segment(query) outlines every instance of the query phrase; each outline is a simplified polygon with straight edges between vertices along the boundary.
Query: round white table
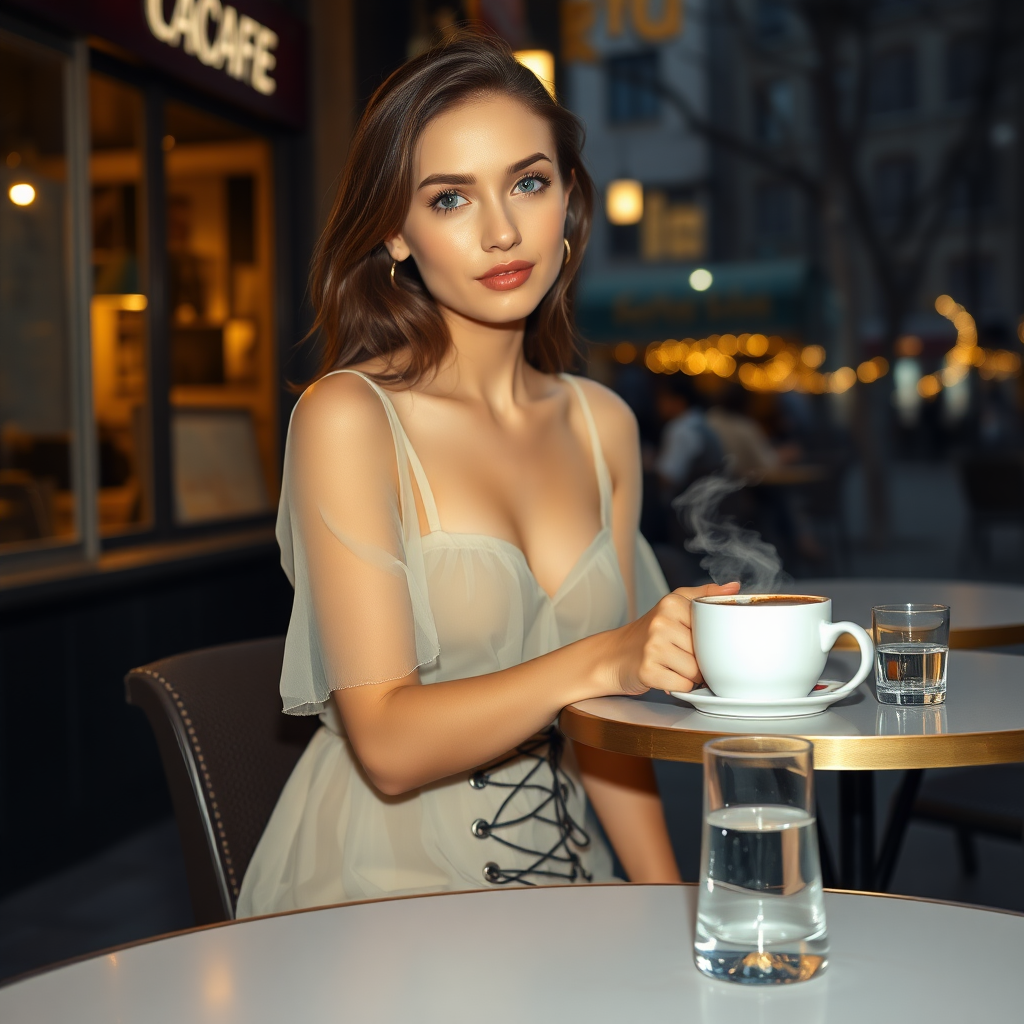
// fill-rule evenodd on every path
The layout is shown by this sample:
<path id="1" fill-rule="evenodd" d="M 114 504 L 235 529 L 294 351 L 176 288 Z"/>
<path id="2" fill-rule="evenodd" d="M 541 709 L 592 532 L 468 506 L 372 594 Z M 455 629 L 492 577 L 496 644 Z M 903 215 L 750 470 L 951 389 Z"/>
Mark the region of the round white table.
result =
<path id="1" fill-rule="evenodd" d="M 862 684 L 852 695 L 816 716 L 786 719 L 733 719 L 704 714 L 678 699 L 653 691 L 644 698 L 604 697 L 580 702 L 563 709 L 558 723 L 570 738 L 594 747 L 642 757 L 700 763 L 705 742 L 719 737 L 744 733 L 773 733 L 804 736 L 815 743 L 815 769 L 840 771 L 840 857 L 835 877 L 843 888 L 864 890 L 885 884 L 893 868 L 921 778 L 921 769 L 1024 762 L 1024 660 L 1019 656 L 960 650 L 950 652 L 947 670 L 947 695 L 944 705 L 916 708 L 878 704 L 870 684 Z M 875 843 L 873 770 L 908 770 L 879 853 Z M 825 676 L 845 680 L 852 676 L 858 658 L 850 652 L 833 652 Z"/>
<path id="2" fill-rule="evenodd" d="M 825 901 L 831 948 L 830 965 L 822 977 L 792 986 L 753 988 L 704 977 L 691 963 L 695 886 L 606 885 L 484 891 L 362 903 L 213 926 L 133 946 L 34 976 L 0 989 L 0 1019 L 6 1024 L 200 1024 L 352 1021 L 360 1024 L 548 1022 L 563 1024 L 633 1021 L 723 1024 L 862 1024 L 870 1020 L 962 1024 L 981 1013 L 997 1022 L 1019 1019 L 1024 1000 L 1024 975 L 1019 968 L 1019 952 L 1024 946 L 1024 916 L 947 904 L 878 896 L 827 893 Z"/>
<path id="3" fill-rule="evenodd" d="M 951 610 L 951 628 L 950 647 L 955 648 L 975 648 L 1024 643 L 1024 586 L 997 583 L 915 579 L 836 578 L 832 579 L 805 579 L 792 581 L 781 588 L 783 592 L 825 595 L 831 597 L 833 621 L 852 620 L 870 629 L 872 605 L 908 602 L 947 604 Z"/>

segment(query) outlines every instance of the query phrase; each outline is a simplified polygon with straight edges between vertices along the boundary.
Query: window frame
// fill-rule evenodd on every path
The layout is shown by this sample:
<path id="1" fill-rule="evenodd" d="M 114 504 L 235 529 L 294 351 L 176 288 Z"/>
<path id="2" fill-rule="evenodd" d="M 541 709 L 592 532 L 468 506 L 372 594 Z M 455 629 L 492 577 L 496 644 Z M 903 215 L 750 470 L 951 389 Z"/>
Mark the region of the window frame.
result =
<path id="1" fill-rule="evenodd" d="M 663 111 L 662 97 L 656 88 L 651 88 L 649 84 L 658 82 L 661 71 L 661 54 L 659 48 L 646 48 L 638 50 L 608 54 L 604 60 L 604 73 L 606 93 L 605 102 L 605 122 L 613 129 L 649 126 L 661 122 Z M 615 103 L 614 99 L 616 87 L 625 82 L 631 87 L 634 97 L 645 96 L 653 99 L 653 112 L 643 116 L 614 117 Z M 639 66 L 641 62 L 648 62 L 648 71 L 654 71 L 650 81 L 631 81 L 620 72 L 612 70 L 630 61 L 635 62 Z"/>
<path id="2" fill-rule="evenodd" d="M 274 419 L 279 472 L 289 396 L 280 379 L 288 364 L 288 349 L 281 339 L 294 332 L 291 269 L 288 265 L 289 238 L 284 237 L 281 225 L 292 205 L 290 134 L 240 109 L 153 70 L 130 63 L 106 51 L 100 41 L 54 35 L 0 13 L 0 27 L 15 36 L 51 50 L 64 59 L 65 140 L 68 174 L 67 205 L 68 379 L 72 436 L 70 456 L 77 536 L 72 540 L 35 543 L 0 553 L 0 579 L 7 585 L 35 582 L 40 572 L 48 577 L 73 576 L 97 566 L 106 554 L 146 546 L 167 552 L 167 543 L 222 539 L 233 546 L 247 534 L 261 541 L 275 519 L 276 511 L 185 525 L 175 521 L 172 473 L 169 286 L 166 247 L 166 184 L 162 143 L 165 106 L 168 100 L 189 104 L 256 133 L 268 142 L 272 169 L 271 202 L 275 243 L 269 257 L 273 283 L 272 343 L 276 366 Z M 101 538 L 99 518 L 99 457 L 93 401 L 91 317 L 92 296 L 89 77 L 94 71 L 141 90 L 144 107 L 143 141 L 144 195 L 140 224 L 143 282 L 147 296 L 146 323 L 152 516 L 149 523 L 124 533 Z"/>

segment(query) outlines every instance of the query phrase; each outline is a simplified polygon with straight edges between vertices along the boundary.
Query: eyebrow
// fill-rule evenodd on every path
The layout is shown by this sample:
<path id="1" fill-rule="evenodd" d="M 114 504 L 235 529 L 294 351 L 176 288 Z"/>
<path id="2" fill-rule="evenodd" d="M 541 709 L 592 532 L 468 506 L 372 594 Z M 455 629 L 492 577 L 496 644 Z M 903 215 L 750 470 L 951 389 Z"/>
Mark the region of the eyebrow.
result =
<path id="1" fill-rule="evenodd" d="M 476 178 L 472 175 L 445 172 L 427 176 L 418 184 L 417 190 L 428 186 L 440 184 L 461 185 L 470 185 L 476 183 Z M 541 160 L 552 163 L 551 158 L 542 152 L 537 152 L 524 159 L 510 165 L 506 170 L 506 175 L 512 175 L 536 162 Z"/>

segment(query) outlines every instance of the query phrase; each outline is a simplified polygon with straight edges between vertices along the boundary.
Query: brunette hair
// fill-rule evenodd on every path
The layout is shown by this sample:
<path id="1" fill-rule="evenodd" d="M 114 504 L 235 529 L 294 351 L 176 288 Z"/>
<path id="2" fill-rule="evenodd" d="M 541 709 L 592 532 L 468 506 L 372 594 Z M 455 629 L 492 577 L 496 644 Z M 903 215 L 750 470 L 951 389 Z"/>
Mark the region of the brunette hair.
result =
<path id="1" fill-rule="evenodd" d="M 374 375 L 381 382 L 408 386 L 436 371 L 452 343 L 445 321 L 410 259 L 398 265 L 391 279 L 392 261 L 383 241 L 401 231 L 411 202 L 414 146 L 427 125 L 442 112 L 474 95 L 499 94 L 516 100 L 551 125 L 561 180 L 571 184 L 565 230 L 572 256 L 543 300 L 527 319 L 524 342 L 525 359 L 544 373 L 567 370 L 576 351 L 576 333 L 572 311 L 575 277 L 589 237 L 595 187 L 582 161 L 583 126 L 577 117 L 551 97 L 534 73 L 518 62 L 507 44 L 496 37 L 462 32 L 401 66 L 373 94 L 356 130 L 331 214 L 314 254 L 310 286 L 316 316 L 310 335 L 319 332 L 324 343 L 316 379 L 332 370 L 375 357 L 385 357 L 388 371 Z M 394 353 L 408 346 L 409 358 L 396 368 Z"/>

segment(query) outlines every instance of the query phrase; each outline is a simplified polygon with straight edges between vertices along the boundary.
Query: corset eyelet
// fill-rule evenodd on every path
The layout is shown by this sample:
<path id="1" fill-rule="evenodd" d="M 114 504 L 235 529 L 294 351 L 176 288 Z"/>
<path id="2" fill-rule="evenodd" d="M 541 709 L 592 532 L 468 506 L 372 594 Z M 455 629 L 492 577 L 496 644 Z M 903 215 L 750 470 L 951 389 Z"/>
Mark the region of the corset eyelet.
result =
<path id="1" fill-rule="evenodd" d="M 518 884 L 532 886 L 541 883 L 591 881 L 593 876 L 586 870 L 575 847 L 585 850 L 592 840 L 586 831 L 570 814 L 568 800 L 576 791 L 576 784 L 560 767 L 565 740 L 555 727 L 550 727 L 539 736 L 517 748 L 515 753 L 500 763 L 491 766 L 489 773 L 477 771 L 468 780 L 471 787 L 481 789 L 487 786 L 509 791 L 490 821 L 479 817 L 470 824 L 471 834 L 480 839 L 490 839 L 513 851 L 531 858 L 529 865 L 521 868 L 504 868 L 491 860 L 483 868 L 484 879 L 491 884 Z M 540 849 L 519 845 L 511 838 L 516 834 L 504 832 L 532 820 L 554 829 L 556 837 L 550 846 Z M 500 769 L 518 759 L 533 761 L 518 782 L 502 781 Z M 534 806 L 525 812 L 516 797 L 534 798 Z M 545 780 L 544 766 L 550 770 L 550 784 Z"/>

